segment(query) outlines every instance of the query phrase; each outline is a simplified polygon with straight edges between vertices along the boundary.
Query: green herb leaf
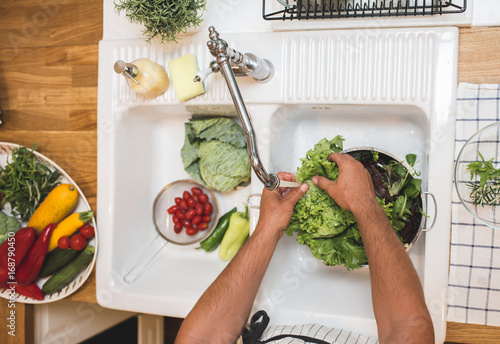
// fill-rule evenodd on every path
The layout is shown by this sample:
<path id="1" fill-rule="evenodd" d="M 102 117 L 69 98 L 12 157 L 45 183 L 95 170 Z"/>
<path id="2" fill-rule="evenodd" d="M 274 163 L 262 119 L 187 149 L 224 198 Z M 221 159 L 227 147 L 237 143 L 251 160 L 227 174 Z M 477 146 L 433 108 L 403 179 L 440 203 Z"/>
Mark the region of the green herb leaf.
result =
<path id="1" fill-rule="evenodd" d="M 500 204 L 500 169 L 496 169 L 493 165 L 493 158 L 489 160 L 485 160 L 484 156 L 479 152 L 477 152 L 482 161 L 476 161 L 469 163 L 466 167 L 470 172 L 470 181 L 467 185 L 471 190 L 470 196 L 472 199 L 473 205 L 480 205 L 482 206 Z M 472 181 L 477 174 L 479 181 Z"/>
<path id="2" fill-rule="evenodd" d="M 53 171 L 37 159 L 33 151 L 38 147 L 36 143 L 32 150 L 22 147 L 15 148 L 12 152 L 10 162 L 8 158 L 5 168 L 0 166 L 0 193 L 3 197 L 1 204 L 2 208 L 6 203 L 10 203 L 12 210 L 12 214 L 23 222 L 27 222 L 38 206 L 53 188 L 60 183 L 61 175 L 58 170 Z"/>

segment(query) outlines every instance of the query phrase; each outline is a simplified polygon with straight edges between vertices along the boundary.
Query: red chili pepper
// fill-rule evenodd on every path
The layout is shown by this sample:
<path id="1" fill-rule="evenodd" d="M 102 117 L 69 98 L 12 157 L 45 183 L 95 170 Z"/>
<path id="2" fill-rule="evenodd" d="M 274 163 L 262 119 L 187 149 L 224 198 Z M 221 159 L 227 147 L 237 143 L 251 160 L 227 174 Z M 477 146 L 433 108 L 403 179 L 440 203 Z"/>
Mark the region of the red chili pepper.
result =
<path id="1" fill-rule="evenodd" d="M 37 239 L 24 259 L 16 272 L 16 281 L 20 284 L 29 284 L 35 280 L 39 273 L 45 259 L 49 242 L 53 231 L 57 225 L 55 224 L 49 224 L 42 232 Z"/>
<path id="2" fill-rule="evenodd" d="M 43 292 L 38 286 L 37 284 L 33 283 L 25 285 L 15 284 L 11 285 L 11 286 L 15 291 L 17 293 L 24 296 L 37 300 L 42 300 L 46 297 L 45 296 Z"/>
<path id="3" fill-rule="evenodd" d="M 6 285 L 10 278 L 13 283 L 14 279 L 14 273 L 19 266 L 34 242 L 36 237 L 36 230 L 30 227 L 25 227 L 16 232 L 14 236 L 9 236 L 7 240 L 0 246 L 0 287 Z"/>

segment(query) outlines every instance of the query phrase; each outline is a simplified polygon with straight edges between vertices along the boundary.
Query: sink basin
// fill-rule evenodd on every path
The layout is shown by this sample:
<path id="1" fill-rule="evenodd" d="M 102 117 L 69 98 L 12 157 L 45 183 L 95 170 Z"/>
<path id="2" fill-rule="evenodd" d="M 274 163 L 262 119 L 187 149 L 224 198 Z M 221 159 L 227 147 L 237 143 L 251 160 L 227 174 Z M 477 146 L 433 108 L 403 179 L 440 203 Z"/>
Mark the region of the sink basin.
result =
<path id="1" fill-rule="evenodd" d="M 437 218 L 435 228 L 421 237 L 409 254 L 419 274 L 434 323 L 437 343 L 445 341 L 451 206 L 458 30 L 454 28 L 398 29 L 339 31 L 268 32 L 264 41 L 261 34 L 224 34 L 224 38 L 235 49 L 254 53 L 273 62 L 276 70 L 273 80 L 266 84 L 258 84 L 249 78 L 239 78 L 238 82 L 253 123 L 263 164 L 269 172 L 295 171 L 305 153 L 320 139 L 341 135 L 345 137 L 344 147 L 371 146 L 385 150 L 402 158 L 409 153 L 417 153 L 424 189 L 435 194 L 439 209 L 428 209 L 429 216 Z M 145 99 L 131 92 L 121 76 L 114 74 L 112 67 L 116 60 L 132 61 L 140 57 L 147 57 L 165 66 L 169 60 L 188 53 L 196 55 L 200 68 L 208 66 L 211 59 L 204 34 L 187 37 L 178 45 L 150 46 L 138 40 L 107 40 L 100 43 L 98 126 L 98 222 L 101 248 L 97 262 L 97 300 L 104 307 L 184 318 L 201 295 L 226 265 L 215 252 L 207 253 L 195 249 L 196 245 L 183 247 L 167 244 L 134 283 L 125 283 L 123 277 L 156 237 L 151 217 L 151 207 L 157 192 L 172 181 L 190 177 L 183 169 L 180 152 L 184 139 L 184 124 L 194 114 L 237 116 L 222 75 L 213 75 L 205 82 L 206 94 L 184 103 L 177 101 L 173 88 L 154 100 Z M 285 236 L 280 242 L 264 279 L 255 303 L 255 309 L 267 309 L 273 324 L 289 324 L 315 322 L 356 331 L 362 334 L 376 336 L 376 327 L 372 309 L 368 268 L 348 272 L 342 267 L 327 267 L 313 258 L 307 247 L 298 245 L 294 238 Z M 248 194 L 262 192 L 262 184 L 253 174 L 251 184 L 242 190 L 216 194 L 221 214 L 236 206 L 242 209 Z M 259 210 L 251 210 L 251 226 L 255 227 Z"/>
<path id="2" fill-rule="evenodd" d="M 341 135 L 345 138 L 344 149 L 356 147 L 373 147 L 388 151 L 403 159 L 407 153 L 415 153 L 418 157 L 417 171 L 421 171 L 424 190 L 427 186 L 430 134 L 429 122 L 425 113 L 419 107 L 397 105 L 393 106 L 381 105 L 374 106 L 354 105 L 305 105 L 287 105 L 279 107 L 269 119 L 269 123 L 280 123 L 273 131 L 268 147 L 270 147 L 268 166 L 273 171 L 294 171 L 301 165 L 300 160 L 322 137 L 330 139 L 337 135 Z M 285 323 L 295 323 L 300 318 L 304 318 L 304 304 L 307 315 L 307 322 L 334 323 L 341 327 L 359 331 L 359 321 L 364 321 L 363 330 L 376 334 L 375 321 L 367 321 L 374 318 L 371 302 L 371 295 L 368 268 L 348 272 L 344 267 L 328 267 L 313 257 L 308 247 L 299 245 L 294 238 L 285 235 L 279 244 L 262 285 L 256 307 L 264 308 L 271 315 L 281 320 L 286 319 Z M 411 250 L 410 256 L 422 281 L 425 277 L 426 238 L 424 234 Z M 259 127 L 265 127 L 263 119 L 258 119 Z M 326 288 L 318 288 L 319 284 Z M 352 319 L 356 319 L 353 326 Z"/>

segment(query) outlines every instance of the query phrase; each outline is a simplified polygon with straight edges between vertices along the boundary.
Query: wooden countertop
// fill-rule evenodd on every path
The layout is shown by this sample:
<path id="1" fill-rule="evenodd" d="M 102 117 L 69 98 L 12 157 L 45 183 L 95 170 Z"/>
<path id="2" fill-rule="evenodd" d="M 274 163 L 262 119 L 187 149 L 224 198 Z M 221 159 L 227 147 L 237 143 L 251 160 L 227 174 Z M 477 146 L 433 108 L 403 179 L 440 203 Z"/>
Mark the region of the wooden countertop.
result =
<path id="1" fill-rule="evenodd" d="M 12 142 L 31 147 L 35 142 L 39 142 L 39 151 L 52 159 L 71 175 L 86 195 L 92 208 L 96 210 L 97 176 L 97 89 L 98 43 L 102 36 L 102 0 L 39 1 L 35 0 L 5 0 L 0 3 L 0 11 L 3 15 L 0 24 L 0 78 L 0 103 L 4 124 L 0 126 L 0 141 Z M 460 32 L 458 82 L 481 83 L 500 83 L 500 28 L 462 28 Z M 500 328 L 456 323 L 448 323 L 447 342 L 464 343 L 500 343 Z M 2 320 L 0 324 L 0 343 L 30 343 L 33 339 L 33 306 L 16 304 L 16 337 L 9 336 Z M 95 303 L 95 274 L 92 274 L 83 287 L 68 299 Z M 0 319 L 7 319 L 8 302 L 2 299 L 0 303 Z"/>

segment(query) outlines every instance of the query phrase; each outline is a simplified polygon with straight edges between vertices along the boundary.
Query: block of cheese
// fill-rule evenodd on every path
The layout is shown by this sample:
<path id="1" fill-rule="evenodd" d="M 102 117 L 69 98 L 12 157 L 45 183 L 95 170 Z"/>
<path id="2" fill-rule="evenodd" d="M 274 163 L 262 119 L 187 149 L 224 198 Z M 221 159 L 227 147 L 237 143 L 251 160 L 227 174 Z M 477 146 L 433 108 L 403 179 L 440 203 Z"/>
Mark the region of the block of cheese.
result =
<path id="1" fill-rule="evenodd" d="M 170 61 L 168 63 L 170 71 L 170 78 L 174 87 L 177 96 L 180 101 L 185 101 L 201 94 L 205 93 L 203 82 L 194 82 L 193 80 L 196 74 L 199 70 L 196 58 L 193 54 L 188 54 Z"/>

